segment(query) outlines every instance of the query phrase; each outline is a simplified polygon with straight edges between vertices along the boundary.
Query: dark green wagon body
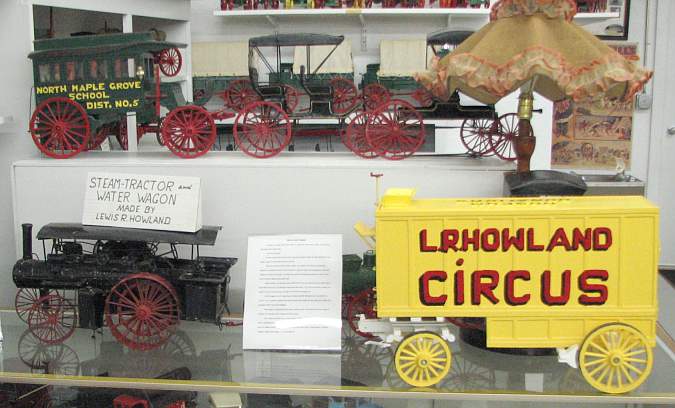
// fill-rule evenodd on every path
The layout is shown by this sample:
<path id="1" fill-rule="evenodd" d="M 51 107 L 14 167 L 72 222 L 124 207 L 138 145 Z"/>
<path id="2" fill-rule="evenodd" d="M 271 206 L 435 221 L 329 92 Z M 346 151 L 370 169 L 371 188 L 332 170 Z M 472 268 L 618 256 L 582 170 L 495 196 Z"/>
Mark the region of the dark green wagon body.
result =
<path id="1" fill-rule="evenodd" d="M 138 123 L 151 122 L 155 115 L 154 100 L 155 79 L 151 61 L 154 53 L 170 48 L 185 48 L 184 44 L 154 40 L 152 32 L 140 33 L 110 34 L 39 40 L 34 42 L 34 51 L 29 56 L 33 61 L 33 65 L 36 105 L 50 97 L 65 97 L 80 103 L 90 116 L 92 131 L 105 123 L 118 121 L 126 112 L 136 111 Z M 178 84 L 162 84 L 163 92 L 162 105 L 170 108 L 186 103 L 182 95 L 178 98 L 174 89 Z M 143 67 L 144 76 L 129 75 L 130 60 L 137 67 Z"/>

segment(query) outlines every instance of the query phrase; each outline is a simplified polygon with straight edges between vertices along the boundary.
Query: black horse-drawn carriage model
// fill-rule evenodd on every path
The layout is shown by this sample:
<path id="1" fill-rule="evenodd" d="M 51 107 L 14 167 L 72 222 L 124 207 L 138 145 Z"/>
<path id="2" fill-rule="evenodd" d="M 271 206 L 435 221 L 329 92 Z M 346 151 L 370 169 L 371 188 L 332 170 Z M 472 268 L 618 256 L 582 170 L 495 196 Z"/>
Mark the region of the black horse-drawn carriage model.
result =
<path id="1" fill-rule="evenodd" d="M 48 224 L 38 232 L 37 239 L 42 241 L 44 257 L 37 260 L 32 249 L 32 224 L 23 224 L 23 256 L 14 266 L 13 279 L 19 290 L 16 296 L 15 307 L 20 318 L 27 323 L 31 332 L 41 341 L 52 344 L 62 342 L 72 335 L 76 327 L 96 329 L 106 325 L 116 339 L 129 348 L 139 350 L 155 349 L 168 341 L 180 320 L 195 320 L 220 324 L 222 314 L 226 310 L 230 267 L 236 263 L 236 258 L 200 256 L 199 245 L 214 245 L 219 228 L 206 226 L 194 233 L 174 232 L 110 227 L 84 226 L 80 224 Z M 190 246 L 190 259 L 180 258 L 178 250 Z M 51 249 L 47 249 L 47 240 L 51 241 Z"/>

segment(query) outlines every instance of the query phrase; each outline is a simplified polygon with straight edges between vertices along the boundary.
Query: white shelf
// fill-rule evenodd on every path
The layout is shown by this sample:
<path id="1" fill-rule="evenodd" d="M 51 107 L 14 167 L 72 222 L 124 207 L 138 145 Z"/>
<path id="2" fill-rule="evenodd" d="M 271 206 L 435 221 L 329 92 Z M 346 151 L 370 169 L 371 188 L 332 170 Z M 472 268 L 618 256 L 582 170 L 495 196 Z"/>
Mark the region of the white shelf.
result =
<path id="1" fill-rule="evenodd" d="M 266 9 L 248 10 L 240 9 L 223 11 L 219 10 L 214 11 L 214 16 L 229 17 L 292 17 L 294 16 L 299 17 L 306 16 L 310 17 L 325 16 L 399 16 L 403 17 L 416 16 L 439 16 L 462 17 L 487 17 L 490 13 L 489 9 L 482 8 L 478 9 L 472 8 L 365 8 L 361 9 L 347 8 L 335 8 L 313 9 L 294 8 L 292 9 Z M 574 19 L 586 22 L 591 21 L 598 21 L 619 18 L 620 14 L 616 12 L 605 12 L 601 13 L 578 13 Z"/>
<path id="2" fill-rule="evenodd" d="M 404 17 L 413 15 L 418 16 L 440 16 L 463 17 L 488 17 L 490 10 L 483 8 L 479 9 L 469 8 L 464 9 L 460 8 L 455 9 L 447 8 L 368 8 L 361 9 L 345 8 L 304 9 L 300 8 L 289 9 L 243 10 L 242 9 L 225 11 L 219 10 L 214 11 L 215 16 L 231 17 L 240 16 L 276 17 L 295 16 L 338 16 L 349 15 L 356 16 L 360 15 L 365 16 L 402 16 Z"/>

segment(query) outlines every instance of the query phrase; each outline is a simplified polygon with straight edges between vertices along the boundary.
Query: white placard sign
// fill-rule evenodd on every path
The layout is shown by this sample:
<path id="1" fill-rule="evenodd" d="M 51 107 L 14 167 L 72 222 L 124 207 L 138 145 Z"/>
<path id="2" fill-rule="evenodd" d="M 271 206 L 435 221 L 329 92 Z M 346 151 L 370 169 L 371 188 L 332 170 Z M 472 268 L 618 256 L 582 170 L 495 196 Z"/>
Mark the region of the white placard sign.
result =
<path id="1" fill-rule="evenodd" d="M 184 177 L 92 172 L 87 174 L 84 208 L 82 221 L 83 225 L 92 225 L 188 232 L 195 232 L 202 228 L 201 200 L 201 190 L 200 177 Z"/>
<path id="2" fill-rule="evenodd" d="M 243 348 L 263 350 L 279 349 L 288 350 L 341 350 L 342 235 L 286 235 L 281 236 L 263 236 L 249 237 L 246 275 L 243 338 Z"/>

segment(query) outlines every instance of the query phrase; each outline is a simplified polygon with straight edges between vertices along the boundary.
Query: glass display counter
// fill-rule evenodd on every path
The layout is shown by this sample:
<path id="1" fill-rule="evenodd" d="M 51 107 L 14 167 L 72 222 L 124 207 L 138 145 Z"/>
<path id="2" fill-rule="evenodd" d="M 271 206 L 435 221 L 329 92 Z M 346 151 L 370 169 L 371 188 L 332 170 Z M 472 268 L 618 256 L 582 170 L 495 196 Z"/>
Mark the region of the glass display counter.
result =
<path id="1" fill-rule="evenodd" d="M 117 342 L 106 328 L 101 332 L 79 329 L 66 343 L 50 345 L 40 343 L 13 311 L 2 311 L 0 315 L 4 337 L 0 362 L 0 383 L 47 384 L 56 387 L 110 388 L 175 391 L 192 391 L 205 394 L 216 392 L 233 392 L 243 394 L 290 395 L 295 400 L 302 401 L 316 397 L 325 397 L 325 401 L 347 398 L 373 399 L 382 407 L 435 406 L 461 406 L 472 401 L 483 401 L 484 406 L 518 406 L 529 403 L 555 403 L 562 404 L 595 403 L 622 406 L 627 404 L 660 405 L 675 405 L 675 355 L 661 339 L 654 351 L 654 367 L 651 375 L 638 391 L 623 395 L 605 395 L 593 390 L 575 369 L 557 362 L 557 356 L 519 356 L 497 353 L 476 348 L 459 340 L 452 345 L 452 369 L 442 383 L 432 388 L 412 389 L 399 379 L 393 367 L 392 358 L 393 351 L 367 342 L 362 338 L 345 334 L 342 353 L 242 351 L 242 326 L 220 328 L 214 325 L 192 322 L 182 322 L 179 329 L 168 343 L 160 349 L 148 352 L 130 351 Z"/>

